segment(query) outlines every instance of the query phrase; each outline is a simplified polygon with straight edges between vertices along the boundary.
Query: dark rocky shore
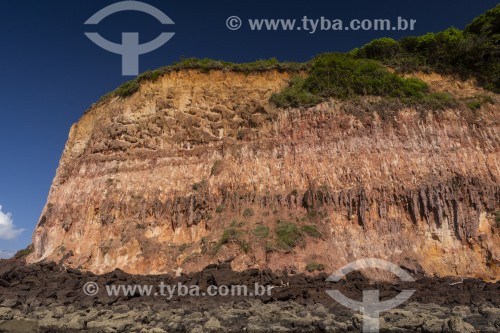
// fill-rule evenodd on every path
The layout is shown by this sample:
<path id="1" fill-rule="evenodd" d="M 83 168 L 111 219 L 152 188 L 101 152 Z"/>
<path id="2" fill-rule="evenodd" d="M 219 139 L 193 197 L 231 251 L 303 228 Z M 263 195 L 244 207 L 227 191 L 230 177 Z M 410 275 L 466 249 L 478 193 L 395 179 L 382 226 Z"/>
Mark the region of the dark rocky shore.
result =
<path id="1" fill-rule="evenodd" d="M 380 320 L 380 332 L 500 332 L 500 283 L 486 283 L 480 280 L 470 279 L 432 278 L 415 276 L 416 283 L 374 283 L 357 273 L 349 273 L 346 280 L 336 283 L 326 282 L 327 274 L 308 276 L 288 271 L 277 273 L 266 270 L 231 271 L 229 264 L 212 265 L 197 273 L 177 277 L 167 276 L 142 276 L 130 275 L 118 270 L 101 276 L 62 267 L 53 263 L 26 265 L 20 260 L 0 261 L 0 332 L 243 332 L 360 332 L 362 328 L 362 315 L 337 303 L 325 291 L 335 288 L 351 299 L 361 300 L 363 290 L 378 289 L 382 300 L 391 299 L 403 289 L 417 289 L 412 297 L 398 308 L 382 312 Z M 109 296 L 105 291 L 105 285 L 158 285 L 161 281 L 169 285 L 198 285 L 202 291 L 210 285 L 246 285 L 253 289 L 255 283 L 275 286 L 270 295 L 246 297 L 242 296 L 174 296 L 170 298 L 159 296 Z M 102 290 L 95 296 L 88 296 L 82 291 L 87 282 L 95 282 Z"/>

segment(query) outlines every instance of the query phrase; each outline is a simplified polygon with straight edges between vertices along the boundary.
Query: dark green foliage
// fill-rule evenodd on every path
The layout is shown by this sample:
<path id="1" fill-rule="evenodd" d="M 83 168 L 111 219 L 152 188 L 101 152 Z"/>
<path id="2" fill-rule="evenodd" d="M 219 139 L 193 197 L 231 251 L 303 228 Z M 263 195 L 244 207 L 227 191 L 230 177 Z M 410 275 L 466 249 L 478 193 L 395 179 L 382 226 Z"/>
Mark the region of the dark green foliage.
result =
<path id="1" fill-rule="evenodd" d="M 223 245 L 230 243 L 235 243 L 239 245 L 243 252 L 248 253 L 251 249 L 250 244 L 246 241 L 242 239 L 242 231 L 232 226 L 229 228 L 224 230 L 223 234 L 220 239 L 217 243 L 214 248 L 214 252 L 217 253 L 221 249 Z"/>
<path id="2" fill-rule="evenodd" d="M 412 98 L 405 100 L 407 105 L 412 105 L 417 107 L 417 109 L 422 107 L 426 110 L 444 110 L 448 108 L 452 108 L 458 105 L 457 101 L 451 94 L 442 92 L 437 92 L 433 93 L 425 94 L 417 99 L 412 99 Z"/>
<path id="3" fill-rule="evenodd" d="M 482 35 L 490 37 L 500 34 L 500 3 L 496 7 L 482 14 L 476 18 L 465 28 L 465 32 L 478 35 Z"/>
<path id="4" fill-rule="evenodd" d="M 319 271 L 323 271 L 325 269 L 325 265 L 320 263 L 315 262 L 311 262 L 306 265 L 306 270 L 309 272 Z"/>
<path id="5" fill-rule="evenodd" d="M 420 96 L 427 92 L 427 86 L 423 81 L 416 79 L 406 79 L 389 72 L 386 68 L 376 61 L 364 59 L 357 59 L 349 55 L 337 53 L 328 53 L 319 56 L 313 60 L 313 62 L 310 74 L 305 81 L 304 88 L 311 93 L 324 97 L 328 97 L 347 98 L 358 95 L 370 95 L 400 97 L 409 97 Z"/>
<path id="6" fill-rule="evenodd" d="M 245 63 L 235 63 L 210 59 L 206 58 L 202 59 L 194 58 L 185 58 L 166 68 L 166 70 L 195 69 L 204 72 L 208 72 L 211 70 L 224 70 L 247 73 L 272 70 L 287 71 L 300 71 L 307 68 L 307 65 L 303 63 L 289 62 L 280 62 L 275 58 L 263 60 L 257 60 L 253 62 Z"/>
<path id="7" fill-rule="evenodd" d="M 31 246 L 27 248 L 19 251 L 16 253 L 14 257 L 17 258 L 22 258 L 27 256 L 34 252 L 33 248 Z"/>
<path id="8" fill-rule="evenodd" d="M 317 230 L 316 226 L 312 225 L 304 225 L 301 227 L 301 231 L 306 234 L 314 238 L 321 238 L 321 233 Z"/>
<path id="9" fill-rule="evenodd" d="M 476 78 L 484 87 L 495 92 L 500 92 L 500 4 L 476 18 L 462 31 L 455 28 L 450 28 L 438 33 L 428 33 L 422 36 L 414 36 L 402 38 L 399 42 L 386 38 L 375 40 L 352 52 L 355 57 L 379 60 L 400 71 L 405 72 L 419 70 L 428 71 L 429 69 L 446 74 L 457 74 L 465 78 L 470 77 Z"/>
<path id="10" fill-rule="evenodd" d="M 481 108 L 481 104 L 477 101 L 471 101 L 473 102 L 468 102 L 467 105 L 471 110 L 475 111 L 480 109 Z"/>
<path id="11" fill-rule="evenodd" d="M 273 94 L 269 100 L 275 105 L 282 108 L 289 107 L 308 107 L 313 106 L 321 102 L 322 98 L 307 91 L 304 87 L 305 81 L 302 77 L 298 76 L 294 76 L 291 80 L 288 87 L 278 93 Z"/>
<path id="12" fill-rule="evenodd" d="M 277 242 L 280 247 L 285 248 L 292 248 L 296 246 L 302 238 L 302 232 L 296 224 L 290 222 L 284 221 L 278 221 L 278 225 L 276 229 Z"/>
<path id="13" fill-rule="evenodd" d="M 234 228 L 229 228 L 224 230 L 220 240 L 217 243 L 214 248 L 214 252 L 216 252 L 216 253 L 220 250 L 222 246 L 230 242 L 238 240 L 240 236 L 240 231 Z"/>
<path id="14" fill-rule="evenodd" d="M 390 73 L 386 68 L 376 61 L 361 59 L 356 59 L 349 55 L 337 53 L 326 53 L 314 59 L 310 74 L 305 83 L 305 88 L 312 93 L 324 97 L 332 97 L 345 98 L 357 95 L 370 95 L 400 97 L 407 97 L 421 95 L 427 91 L 427 85 L 422 81 L 415 79 L 405 79 L 395 74 Z"/>
<path id="15" fill-rule="evenodd" d="M 261 238 L 267 238 L 269 235 L 270 230 L 269 227 L 261 225 L 259 225 L 254 229 L 253 233 L 256 237 Z"/>
<path id="16" fill-rule="evenodd" d="M 225 210 L 225 206 L 223 205 L 219 205 L 218 207 L 217 205 L 215 212 L 217 213 L 221 213 Z"/>
<path id="17" fill-rule="evenodd" d="M 465 104 L 466 103 L 467 107 L 473 111 L 479 110 L 483 105 L 490 104 L 494 104 L 494 100 L 489 96 L 485 95 L 478 95 L 470 97 L 464 99 Z"/>
<path id="18" fill-rule="evenodd" d="M 358 59 L 351 54 L 331 53 L 326 53 L 315 58 L 311 63 L 311 69 L 307 78 L 296 77 L 292 79 L 289 86 L 279 93 L 273 95 L 270 100 L 279 107 L 310 107 L 329 97 L 334 97 L 343 99 L 366 95 L 400 98 L 406 104 L 415 104 L 421 101 L 425 103 L 429 96 L 428 87 L 426 83 L 418 79 L 412 78 L 404 78 L 388 71 L 380 62 L 368 59 Z"/>
<path id="19" fill-rule="evenodd" d="M 114 94 L 121 97 L 126 97 L 131 95 L 138 91 L 140 87 L 140 84 L 138 80 L 131 80 L 133 81 L 128 81 L 123 84 L 115 90 Z"/>
<path id="20" fill-rule="evenodd" d="M 376 39 L 367 44 L 360 49 L 356 49 L 351 52 L 359 58 L 364 58 L 381 60 L 384 59 L 391 58 L 401 53 L 401 47 L 398 42 L 391 38 L 379 38 L 381 39 Z"/>
<path id="21" fill-rule="evenodd" d="M 500 228 L 500 211 L 497 211 L 495 215 L 495 226 L 498 228 Z"/>

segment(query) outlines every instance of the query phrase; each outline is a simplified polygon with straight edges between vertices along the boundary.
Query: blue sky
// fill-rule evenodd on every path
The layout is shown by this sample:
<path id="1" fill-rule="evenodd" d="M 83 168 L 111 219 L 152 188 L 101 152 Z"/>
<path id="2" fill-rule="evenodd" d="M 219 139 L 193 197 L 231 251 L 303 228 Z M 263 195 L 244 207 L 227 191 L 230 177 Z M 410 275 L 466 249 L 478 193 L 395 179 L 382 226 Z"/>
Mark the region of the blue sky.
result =
<path id="1" fill-rule="evenodd" d="M 123 82 L 132 78 L 121 76 L 121 57 L 103 50 L 88 40 L 83 33 L 90 30 L 83 23 L 98 10 L 117 1 L 78 0 L 3 0 L 0 6 L 1 49 L 0 56 L 0 157 L 0 258 L 27 246 L 44 204 L 70 128 L 91 104 Z M 141 44 L 152 40 L 161 32 L 175 32 L 175 36 L 158 50 L 140 57 L 140 71 L 157 68 L 171 63 L 181 57 L 206 57 L 238 62 L 275 57 L 280 60 L 305 61 L 319 53 L 329 51 L 346 51 L 364 44 L 374 38 L 387 36 L 395 38 L 442 30 L 451 26 L 462 28 L 473 18 L 496 5 L 497 0 L 476 2 L 470 0 L 405 2 L 400 0 L 304 1 L 188 1 L 144 0 L 166 13 L 176 24 L 172 26 L 163 26 L 147 14 L 136 12 L 117 13 L 105 19 L 93 30 L 111 41 L 120 42 L 122 32 L 139 32 Z M 300 19 L 305 15 L 311 18 L 352 19 L 396 18 L 400 16 L 417 20 L 415 31 L 344 31 L 340 32 L 326 31 L 310 34 L 304 31 L 272 32 L 252 31 L 245 25 L 235 32 L 226 28 L 226 18 L 235 14 L 244 20 L 252 18 L 283 18 Z"/>

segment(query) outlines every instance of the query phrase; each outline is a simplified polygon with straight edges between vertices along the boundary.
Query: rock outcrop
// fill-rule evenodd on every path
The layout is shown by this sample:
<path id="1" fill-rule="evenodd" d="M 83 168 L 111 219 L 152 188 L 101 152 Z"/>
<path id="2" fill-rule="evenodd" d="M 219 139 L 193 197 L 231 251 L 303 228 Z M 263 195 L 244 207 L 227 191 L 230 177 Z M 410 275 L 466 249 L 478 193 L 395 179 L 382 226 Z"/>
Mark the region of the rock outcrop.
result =
<path id="1" fill-rule="evenodd" d="M 251 269 L 241 272 L 232 271 L 227 264 L 212 265 L 198 272 L 175 278 L 169 275 L 149 276 L 130 275 L 118 270 L 100 276 L 71 269 L 66 269 L 53 263 L 42 265 L 25 265 L 0 261 L 0 332 L 45 332 L 50 333 L 65 332 L 244 332 L 362 332 L 363 316 L 357 311 L 344 307 L 329 297 L 325 290 L 337 290 L 351 299 L 361 300 L 363 290 L 374 289 L 373 281 L 364 278 L 357 272 L 349 274 L 348 279 L 336 283 L 326 282 L 326 273 L 315 276 L 285 272 L 278 275 L 268 270 Z M 485 332 L 497 333 L 500 328 L 500 282 L 488 283 L 475 279 L 425 278 L 414 276 L 417 281 L 404 284 L 376 283 L 382 299 L 391 299 L 404 289 L 416 289 L 408 302 L 398 308 L 380 312 L 380 332 L 458 332 L 462 333 Z M 204 293 L 208 286 L 247 286 L 250 293 L 256 282 L 261 286 L 274 286 L 269 294 L 258 296 L 245 294 L 224 296 L 182 295 L 168 292 L 155 294 L 161 282 L 170 286 L 198 286 Z M 107 292 L 109 286 L 150 286 L 153 288 L 128 294 Z M 100 291 L 95 295 L 85 294 L 85 284 L 95 282 Z"/>
<path id="2" fill-rule="evenodd" d="M 66 266 L 102 273 L 118 268 L 135 274 L 197 271 L 208 264 L 231 260 L 233 269 L 259 268 L 304 270 L 309 263 L 320 263 L 330 272 L 352 260 L 368 257 L 379 257 L 430 275 L 468 276 L 496 280 L 500 278 L 500 229 L 493 214 L 500 209 L 500 116 L 497 99 L 474 112 L 460 108 L 437 112 L 403 108 L 390 114 L 375 111 L 367 116 L 355 102 L 331 100 L 308 109 L 278 109 L 269 104 L 269 97 L 287 84 L 291 73 L 268 71 L 246 74 L 228 71 L 201 72 L 185 70 L 169 72 L 157 81 L 144 83 L 138 92 L 129 97 L 105 99 L 92 107 L 72 128 L 45 207 L 33 236 L 34 253 L 27 258 L 31 262 L 46 260 L 62 261 Z M 430 88 L 445 89 L 458 95 L 484 93 L 469 83 L 441 80 L 434 75 Z M 296 244 L 281 246 L 277 220 L 315 231 L 299 233 Z M 267 232 L 261 235 L 256 232 L 259 227 Z"/>

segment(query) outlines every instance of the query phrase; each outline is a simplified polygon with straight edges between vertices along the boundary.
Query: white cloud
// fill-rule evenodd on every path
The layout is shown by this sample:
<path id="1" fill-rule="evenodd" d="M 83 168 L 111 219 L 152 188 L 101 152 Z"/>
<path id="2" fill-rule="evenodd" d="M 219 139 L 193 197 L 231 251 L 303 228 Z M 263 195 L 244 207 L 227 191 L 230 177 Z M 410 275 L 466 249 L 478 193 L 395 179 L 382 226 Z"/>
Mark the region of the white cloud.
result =
<path id="1" fill-rule="evenodd" d="M 13 221 L 12 217 L 10 213 L 3 213 L 2 210 L 2 206 L 0 206 L 0 239 L 13 239 L 20 235 L 24 230 L 25 229 L 17 229 L 14 224 Z"/>
<path id="2" fill-rule="evenodd" d="M 8 259 L 14 256 L 15 253 L 13 252 L 0 250 L 0 259 Z"/>

